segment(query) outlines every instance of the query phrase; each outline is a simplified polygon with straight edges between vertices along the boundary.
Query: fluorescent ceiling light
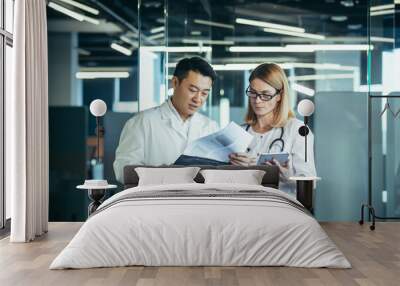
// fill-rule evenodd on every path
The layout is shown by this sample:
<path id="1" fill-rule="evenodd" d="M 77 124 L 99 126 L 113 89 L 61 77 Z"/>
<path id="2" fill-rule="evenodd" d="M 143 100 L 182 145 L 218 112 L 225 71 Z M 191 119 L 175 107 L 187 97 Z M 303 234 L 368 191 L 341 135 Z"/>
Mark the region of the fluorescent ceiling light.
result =
<path id="1" fill-rule="evenodd" d="M 217 71 L 228 71 L 247 70 L 251 70 L 257 67 L 258 65 L 259 64 L 247 63 L 249 64 L 244 63 L 242 64 L 229 64 L 217 65 L 219 64 L 212 65 L 213 69 Z"/>
<path id="2" fill-rule="evenodd" d="M 331 16 L 331 20 L 337 22 L 343 22 L 347 20 L 348 18 L 347 16 L 341 15 L 339 16 Z"/>
<path id="3" fill-rule="evenodd" d="M 165 37 L 165 34 L 164 33 L 160 33 L 158 34 L 152 35 L 147 37 L 148 40 L 153 40 L 160 39 Z"/>
<path id="4" fill-rule="evenodd" d="M 165 29 L 165 27 L 163 26 L 159 26 L 161 27 L 157 27 L 150 30 L 150 33 L 154 34 L 157 33 L 163 32 Z"/>
<path id="5" fill-rule="evenodd" d="M 125 35 L 121 35 L 120 38 L 120 39 L 126 43 L 127 43 L 134 47 L 138 47 L 138 41 L 135 40 Z"/>
<path id="6" fill-rule="evenodd" d="M 354 5 L 354 1 L 352 0 L 341 0 L 340 3 L 345 7 L 353 7 Z"/>
<path id="7" fill-rule="evenodd" d="M 95 66 L 97 67 L 83 67 L 79 68 L 79 72 L 131 72 L 132 68 L 131 67 L 121 66 L 109 66 L 105 67 L 99 66 Z"/>
<path id="8" fill-rule="evenodd" d="M 183 39 L 182 42 L 186 44 L 201 44 L 218 45 L 233 45 L 234 43 L 234 41 L 216 40 L 212 40 L 190 39 Z"/>
<path id="9" fill-rule="evenodd" d="M 201 35 L 201 31 L 191 31 L 190 34 L 194 36 L 198 36 Z"/>
<path id="10" fill-rule="evenodd" d="M 277 24 L 268 22 L 252 20 L 240 18 L 236 18 L 236 23 L 248 25 L 261 27 L 268 28 L 273 28 L 283 30 L 297 32 L 302 33 L 306 32 L 304 28 L 295 27 L 286 25 Z"/>
<path id="11" fill-rule="evenodd" d="M 378 16 L 383 15 L 394 14 L 395 12 L 395 11 L 393 8 L 392 10 L 388 10 L 376 11 L 370 13 L 370 16 Z"/>
<path id="12" fill-rule="evenodd" d="M 340 64 L 326 64 L 308 63 L 281 63 L 283 64 L 278 64 L 284 69 L 299 68 L 303 68 L 322 69 L 331 69 L 331 68 L 335 69 L 340 67 Z"/>
<path id="13" fill-rule="evenodd" d="M 343 66 L 339 64 L 327 63 L 281 63 L 283 64 L 279 64 L 283 69 L 298 68 L 308 68 L 318 70 L 338 70 L 353 71 L 357 69 L 359 67 L 353 66 Z"/>
<path id="14" fill-rule="evenodd" d="M 125 72 L 105 71 L 99 71 L 97 72 L 87 71 L 76 72 L 76 78 L 79 79 L 87 79 L 106 78 L 128 78 L 129 76 L 129 72 L 123 71 Z"/>
<path id="15" fill-rule="evenodd" d="M 123 46 L 116 43 L 112 43 L 111 46 L 111 48 L 127 56 L 131 56 L 132 55 L 132 51 L 129 49 Z"/>
<path id="16" fill-rule="evenodd" d="M 315 90 L 312 89 L 296 83 L 292 83 L 291 85 L 292 89 L 300 93 L 310 96 L 314 96 L 315 94 Z"/>
<path id="17" fill-rule="evenodd" d="M 220 27 L 221 28 L 234 29 L 234 25 L 232 25 L 216 22 L 208 21 L 199 19 L 195 19 L 194 22 L 194 23 L 199 24 L 210 26 Z"/>
<path id="18" fill-rule="evenodd" d="M 68 9 L 56 3 L 52 2 L 51 2 L 47 5 L 50 7 L 54 9 L 79 21 L 86 21 L 97 25 L 101 22 L 99 20 L 76 12 Z"/>
<path id="19" fill-rule="evenodd" d="M 229 48 L 229 52 L 305 52 L 326 51 L 366 51 L 370 49 L 374 49 L 372 45 L 347 45 L 345 44 L 341 45 L 337 44 L 337 45 L 331 44 L 333 45 L 287 45 L 283 47 L 276 47 L 246 46 L 233 46 Z"/>
<path id="20" fill-rule="evenodd" d="M 139 36 L 139 31 L 134 31 L 136 32 L 131 31 L 127 31 L 125 34 L 126 36 L 130 38 L 134 38 L 137 39 Z"/>
<path id="21" fill-rule="evenodd" d="M 77 50 L 80 55 L 87 56 L 91 55 L 91 52 L 82 48 L 78 48 Z"/>
<path id="22" fill-rule="evenodd" d="M 370 7 L 370 11 L 377 11 L 389 9 L 393 9 L 395 8 L 395 4 L 385 4 L 387 5 L 382 5 L 372 6 Z"/>
<path id="23" fill-rule="evenodd" d="M 100 21 L 98 19 L 94 18 L 84 15 L 83 16 L 83 20 L 89 22 L 93 24 L 98 25 L 100 24 Z"/>
<path id="24" fill-rule="evenodd" d="M 320 35 L 308 33 L 302 33 L 290 31 L 280 30 L 281 29 L 268 28 L 264 28 L 264 32 L 279 34 L 288 35 L 298 37 L 314 39 L 322 40 L 326 39 L 324 35 Z"/>
<path id="25" fill-rule="evenodd" d="M 372 37 L 371 35 L 371 41 L 375 42 L 379 42 L 394 43 L 395 41 L 396 40 L 392 38 L 380 37 Z"/>
<path id="26" fill-rule="evenodd" d="M 314 63 L 281 63 L 283 64 L 278 64 L 281 68 L 285 69 L 298 68 L 308 68 L 318 70 L 334 70 L 353 71 L 357 69 L 357 67 L 351 66 L 343 66 L 339 64 L 327 63 L 320 64 Z M 256 63 L 251 63 L 229 64 L 216 64 L 212 65 L 213 69 L 223 71 L 247 70 L 251 70 L 257 67 L 257 66 L 263 62 Z M 177 63 L 169 63 L 167 67 L 175 67 Z"/>
<path id="27" fill-rule="evenodd" d="M 99 14 L 99 10 L 96 9 L 89 6 L 73 0 L 58 0 L 60 1 L 68 4 L 72 6 L 74 6 L 80 9 L 95 15 L 97 15 Z"/>
<path id="28" fill-rule="evenodd" d="M 305 48 L 302 50 L 295 48 L 288 48 L 287 46 L 283 47 L 274 47 L 268 46 L 264 47 L 258 46 L 233 46 L 229 48 L 230 53 L 231 52 L 313 52 L 314 50 L 310 48 Z"/>
<path id="29" fill-rule="evenodd" d="M 286 45 L 287 48 L 298 49 L 311 49 L 314 51 L 362 51 L 366 51 L 370 49 L 372 50 L 374 46 L 370 45 L 356 44 L 355 45 L 345 44 L 327 44 L 325 45 Z"/>
<path id="30" fill-rule="evenodd" d="M 207 47 L 195 46 L 188 46 L 176 47 L 156 46 L 143 46 L 139 48 L 145 50 L 143 51 L 162 52 L 174 52 L 178 53 L 183 52 L 195 52 L 199 53 L 206 52 L 211 52 L 212 48 L 208 46 Z"/>
<path id="31" fill-rule="evenodd" d="M 70 10 L 64 7 L 53 2 L 51 2 L 47 5 L 51 8 L 55 10 L 73 18 L 79 21 L 83 21 L 84 20 L 84 16 L 83 15 Z"/>
<path id="32" fill-rule="evenodd" d="M 362 24 L 349 24 L 347 25 L 348 29 L 353 30 L 357 30 L 362 28 Z"/>
<path id="33" fill-rule="evenodd" d="M 311 75 L 297 76 L 293 76 L 289 77 L 289 80 L 300 81 L 307 81 L 318 80 L 337 79 L 352 79 L 354 78 L 354 74 L 352 73 L 344 73 L 342 74 L 317 74 Z"/>

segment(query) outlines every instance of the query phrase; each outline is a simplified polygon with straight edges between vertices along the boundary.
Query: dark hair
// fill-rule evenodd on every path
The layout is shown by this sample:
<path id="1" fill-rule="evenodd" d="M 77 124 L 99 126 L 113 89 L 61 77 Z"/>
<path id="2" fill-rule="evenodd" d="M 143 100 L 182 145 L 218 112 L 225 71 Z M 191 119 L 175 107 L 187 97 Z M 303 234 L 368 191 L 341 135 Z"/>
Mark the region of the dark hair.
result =
<path id="1" fill-rule="evenodd" d="M 180 60 L 177 64 L 173 75 L 178 78 L 179 82 L 186 78 L 189 72 L 190 71 L 194 71 L 194 72 L 202 74 L 203 76 L 210 77 L 213 83 L 216 80 L 217 76 L 215 72 L 209 63 L 200 57 L 192 57 L 190 58 L 184 58 Z"/>

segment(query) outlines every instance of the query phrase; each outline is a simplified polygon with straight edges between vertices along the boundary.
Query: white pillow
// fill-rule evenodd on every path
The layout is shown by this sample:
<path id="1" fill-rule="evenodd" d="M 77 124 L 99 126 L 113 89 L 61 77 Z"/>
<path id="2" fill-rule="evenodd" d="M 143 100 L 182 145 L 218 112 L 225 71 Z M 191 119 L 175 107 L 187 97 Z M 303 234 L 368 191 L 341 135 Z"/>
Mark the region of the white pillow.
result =
<path id="1" fill-rule="evenodd" d="M 266 171 L 260 170 L 223 170 L 208 169 L 200 171 L 200 172 L 204 178 L 206 183 L 235 183 L 240 184 L 261 185 L 265 172 Z"/>
<path id="2" fill-rule="evenodd" d="M 199 167 L 193 167 L 171 168 L 154 168 L 138 167 L 134 169 L 138 175 L 139 179 L 138 186 L 153 185 L 178 184 L 191 183 L 195 183 L 194 179 L 198 173 L 200 169 Z"/>

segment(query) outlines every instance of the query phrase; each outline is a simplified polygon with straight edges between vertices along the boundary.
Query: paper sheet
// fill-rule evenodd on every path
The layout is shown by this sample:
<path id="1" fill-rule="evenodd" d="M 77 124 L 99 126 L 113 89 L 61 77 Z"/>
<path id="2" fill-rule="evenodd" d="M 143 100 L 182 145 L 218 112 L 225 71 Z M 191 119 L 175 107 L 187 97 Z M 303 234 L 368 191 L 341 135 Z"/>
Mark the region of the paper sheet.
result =
<path id="1" fill-rule="evenodd" d="M 252 140 L 253 136 L 247 132 L 237 124 L 233 122 L 231 122 L 223 129 L 217 132 L 207 136 L 198 139 L 190 143 L 186 148 L 183 154 L 190 156 L 194 156 L 211 159 L 224 162 L 229 162 L 229 154 L 239 152 L 245 152 Z"/>

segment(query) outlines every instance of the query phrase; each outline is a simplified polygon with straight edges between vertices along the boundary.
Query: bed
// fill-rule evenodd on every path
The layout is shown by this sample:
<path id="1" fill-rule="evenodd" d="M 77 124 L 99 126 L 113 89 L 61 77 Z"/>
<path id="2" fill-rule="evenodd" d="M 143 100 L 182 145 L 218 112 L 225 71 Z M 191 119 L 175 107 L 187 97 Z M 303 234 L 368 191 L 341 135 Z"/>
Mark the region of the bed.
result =
<path id="1" fill-rule="evenodd" d="M 343 254 L 330 239 L 311 214 L 294 198 L 278 190 L 279 174 L 277 168 L 269 166 L 255 167 L 267 171 L 262 179 L 262 185 L 253 185 L 226 183 L 203 184 L 201 174 L 195 178 L 196 183 L 144 186 L 138 186 L 138 176 L 134 169 L 138 166 L 126 166 L 125 171 L 125 185 L 126 189 L 106 200 L 84 224 L 72 240 L 50 265 L 50 269 L 109 267 L 137 265 L 152 266 L 273 266 L 351 268 L 350 264 Z M 225 166 L 201 166 L 202 170 L 208 168 L 241 169 L 241 167 Z"/>

